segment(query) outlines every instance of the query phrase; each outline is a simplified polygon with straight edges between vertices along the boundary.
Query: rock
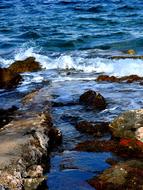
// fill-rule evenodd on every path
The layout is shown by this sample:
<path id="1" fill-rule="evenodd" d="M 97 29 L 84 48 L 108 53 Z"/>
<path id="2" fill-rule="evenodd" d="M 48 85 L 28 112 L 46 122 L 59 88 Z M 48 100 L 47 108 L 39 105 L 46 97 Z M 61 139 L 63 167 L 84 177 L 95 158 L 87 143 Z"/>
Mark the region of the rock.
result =
<path id="1" fill-rule="evenodd" d="M 0 68 L 0 88 L 3 88 L 8 89 L 16 87 L 20 82 L 22 79 L 22 77 L 18 74 L 8 69 L 4 68 Z"/>
<path id="2" fill-rule="evenodd" d="M 43 167 L 42 169 L 41 165 L 32 165 L 32 166 L 28 168 L 27 175 L 28 177 L 33 178 L 43 177 Z"/>
<path id="3" fill-rule="evenodd" d="M 131 190 L 142 190 L 143 188 L 143 179 L 142 181 L 143 175 L 143 163 L 140 161 L 135 160 L 132 160 L 121 163 L 119 163 L 106 170 L 101 174 L 99 176 L 92 178 L 94 179 L 88 180 L 88 182 L 89 184 L 98 190 L 118 190 L 122 189 Z"/>
<path id="4" fill-rule="evenodd" d="M 115 151 L 117 147 L 117 143 L 112 140 L 104 141 L 106 140 L 101 141 L 95 140 L 91 141 L 88 141 L 82 142 L 78 144 L 77 145 L 75 148 L 75 150 L 79 151 L 94 152 L 115 152 Z"/>
<path id="5" fill-rule="evenodd" d="M 101 82 L 99 81 L 115 82 L 125 82 L 130 83 L 135 82 L 139 82 L 143 81 L 143 77 L 140 77 L 136 75 L 132 75 L 123 77 L 118 77 L 105 75 L 101 75 L 95 80 L 97 81 Z"/>
<path id="6" fill-rule="evenodd" d="M 50 167 L 48 161 L 51 148 L 51 144 L 56 146 L 55 142 L 58 140 L 55 138 L 57 134 L 61 134 L 59 130 L 54 128 L 53 125 L 52 118 L 50 113 L 50 109 L 49 98 L 48 94 L 47 89 L 40 89 L 33 97 L 28 103 L 24 102 L 25 103 L 16 113 L 12 121 L 0 129 L 0 185 L 6 189 L 13 190 L 23 190 L 21 189 L 30 190 L 34 190 L 38 188 L 45 177 L 44 177 L 43 173 L 46 169 Z M 54 132 L 54 135 L 50 135 Z"/>
<path id="7" fill-rule="evenodd" d="M 137 139 L 143 142 L 142 138 L 143 134 L 142 135 L 143 129 L 142 131 L 143 123 L 143 109 L 139 109 L 141 110 L 134 110 L 128 111 L 122 114 L 111 122 L 109 126 L 112 133 L 114 137 L 123 138 L 130 138 Z"/>
<path id="8" fill-rule="evenodd" d="M 79 101 L 80 103 L 88 106 L 93 109 L 97 109 L 101 110 L 106 108 L 107 105 L 105 100 L 103 96 L 99 93 L 96 92 L 92 90 L 89 90 L 87 91 L 81 95 Z"/>
<path id="9" fill-rule="evenodd" d="M 128 56 L 122 55 L 117 56 L 119 55 L 115 56 L 112 56 L 108 58 L 111 59 L 143 59 L 143 55 L 126 55 Z"/>
<path id="10" fill-rule="evenodd" d="M 128 50 L 123 52 L 130 55 L 135 55 L 136 54 L 135 50 L 131 49 Z"/>
<path id="11" fill-rule="evenodd" d="M 7 124 L 12 120 L 14 115 L 15 115 L 16 111 L 18 108 L 14 106 L 12 106 L 12 107 L 6 110 L 4 109 L 0 109 L 0 128 Z"/>
<path id="12" fill-rule="evenodd" d="M 18 73 L 29 72 L 33 72 L 41 70 L 41 67 L 39 62 L 35 61 L 35 58 L 33 57 L 29 57 L 22 61 L 16 61 L 9 66 L 9 69 L 13 72 Z"/>
<path id="13" fill-rule="evenodd" d="M 49 132 L 48 135 L 50 140 L 49 141 L 50 148 L 51 147 L 59 145 L 58 146 L 62 143 L 62 135 L 61 131 L 57 130 L 56 128 L 52 128 Z"/>
<path id="14" fill-rule="evenodd" d="M 105 122 L 95 122 L 95 123 L 93 122 L 81 121 L 77 123 L 76 128 L 78 130 L 83 133 L 85 133 L 95 136 L 100 137 L 104 135 L 104 134 L 109 132 L 109 123 Z"/>
<path id="15" fill-rule="evenodd" d="M 99 77 L 95 80 L 100 82 L 101 81 L 114 82 L 120 82 L 120 79 L 114 76 L 103 75 L 99 75 L 101 76 L 97 76 Z"/>
<path id="16" fill-rule="evenodd" d="M 112 158 L 108 158 L 106 161 L 106 163 L 110 164 L 112 167 L 112 165 L 116 165 L 118 162 L 118 161 Z"/>
<path id="17" fill-rule="evenodd" d="M 143 143 L 137 140 L 131 139 L 126 139 L 122 138 L 124 139 L 120 139 L 120 141 L 116 140 L 104 140 L 100 141 L 96 140 L 92 141 L 87 141 L 77 144 L 75 148 L 76 151 L 96 152 L 111 152 L 118 155 L 118 156 L 128 158 L 143 158 Z"/>
<path id="18" fill-rule="evenodd" d="M 38 186 L 46 179 L 43 177 L 39 178 L 30 178 L 24 179 L 24 190 L 37 190 Z"/>

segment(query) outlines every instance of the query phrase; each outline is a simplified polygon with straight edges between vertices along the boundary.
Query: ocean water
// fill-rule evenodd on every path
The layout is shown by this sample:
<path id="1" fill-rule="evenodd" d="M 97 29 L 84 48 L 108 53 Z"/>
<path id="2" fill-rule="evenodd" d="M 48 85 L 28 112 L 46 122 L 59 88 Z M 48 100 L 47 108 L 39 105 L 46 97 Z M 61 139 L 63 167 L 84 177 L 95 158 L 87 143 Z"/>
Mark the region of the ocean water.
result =
<path id="1" fill-rule="evenodd" d="M 143 67 L 140 60 L 121 60 L 115 61 L 107 60 L 106 58 L 111 55 L 119 55 L 129 49 L 134 49 L 138 54 L 142 54 L 143 52 L 143 4 L 142 0 L 73 0 L 23 0 L 0 0 L 0 65 L 5 68 L 15 60 L 22 59 L 31 56 L 35 56 L 38 61 L 42 64 L 43 68 L 50 69 L 71 69 L 81 70 L 85 72 L 106 72 L 117 76 L 121 76 L 133 74 L 143 75 L 142 71 Z M 42 80 L 41 75 L 35 80 Z"/>
<path id="2" fill-rule="evenodd" d="M 51 96 L 53 101 L 58 103 L 73 102 L 78 101 L 80 95 L 85 91 L 91 89 L 101 93 L 105 98 L 108 104 L 107 109 L 100 112 L 94 112 L 79 105 L 56 107 L 52 110 L 54 125 L 62 131 L 63 135 L 63 151 L 54 154 L 51 158 L 51 169 L 48 174 L 48 178 L 47 185 L 50 190 L 85 190 L 94 189 L 85 181 L 99 173 L 110 166 L 105 161 L 108 157 L 117 156 L 110 153 L 97 153 L 77 152 L 72 150 L 78 143 L 93 137 L 80 134 L 71 123 L 63 118 L 78 117 L 82 120 L 93 121 L 111 121 L 117 116 L 123 112 L 132 109 L 138 109 L 143 108 L 143 90 L 142 85 L 135 83 L 130 84 L 124 83 L 116 83 L 96 82 L 96 78 L 101 74 L 105 74 L 119 76 L 123 76 L 135 74 L 143 77 L 143 60 L 139 59 L 126 59 L 112 60 L 107 57 L 114 55 L 125 55 L 124 52 L 129 49 L 134 49 L 139 56 L 143 54 L 143 0 L 0 0 L 0 67 L 8 67 L 14 60 L 22 60 L 30 56 L 34 56 L 40 63 L 43 69 L 42 71 L 31 73 L 23 73 L 23 82 L 16 89 L 8 90 L 0 89 L 0 108 L 7 108 L 13 105 L 20 106 L 20 101 L 23 95 L 36 88 L 46 87 L 46 89 Z"/>
<path id="3" fill-rule="evenodd" d="M 7 54 L 12 54 L 24 45 L 28 47 L 34 46 L 43 53 L 48 51 L 53 52 L 63 52 L 71 50 L 101 49 L 102 50 L 119 50 L 134 49 L 142 53 L 143 37 L 143 33 L 142 29 L 143 21 L 143 4 L 142 0 L 70 0 L 0 0 L 0 55 Z"/>

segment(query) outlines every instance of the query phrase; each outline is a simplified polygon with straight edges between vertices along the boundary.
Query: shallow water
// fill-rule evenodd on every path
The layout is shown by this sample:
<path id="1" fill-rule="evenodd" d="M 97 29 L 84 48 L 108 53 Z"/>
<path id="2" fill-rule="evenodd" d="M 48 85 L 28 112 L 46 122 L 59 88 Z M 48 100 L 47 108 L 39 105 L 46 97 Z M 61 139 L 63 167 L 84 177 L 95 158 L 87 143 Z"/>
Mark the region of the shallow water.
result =
<path id="1" fill-rule="evenodd" d="M 143 60 L 136 59 L 112 60 L 108 58 L 113 55 L 123 55 L 125 50 L 134 49 L 138 55 L 143 54 L 143 32 L 142 28 L 143 20 L 143 4 L 142 0 L 66 0 L 0 0 L 0 67 L 8 67 L 13 61 L 24 59 L 30 56 L 34 56 L 40 63 L 43 69 L 42 71 L 34 73 L 23 73 L 24 81 L 14 90 L 0 90 L 0 108 L 7 108 L 15 105 L 19 107 L 21 98 L 27 93 L 37 88 L 46 87 L 48 92 L 52 97 L 52 101 L 57 102 L 77 102 L 81 94 L 86 90 L 91 89 L 100 92 L 105 98 L 108 104 L 107 109 L 100 112 L 87 109 L 79 105 L 72 105 L 57 107 L 53 107 L 52 112 L 54 120 L 54 125 L 62 131 L 63 135 L 63 143 L 57 152 L 54 152 L 51 156 L 51 169 L 48 174 L 48 179 L 47 184 L 50 190 L 90 190 L 94 189 L 85 181 L 99 173 L 110 166 L 104 161 L 111 156 L 117 159 L 121 159 L 110 153 L 97 153 L 77 152 L 73 150 L 77 143 L 87 140 L 93 140 L 92 136 L 79 133 L 75 128 L 73 121 L 71 121 L 71 117 L 89 121 L 111 121 L 117 116 L 126 110 L 143 108 L 143 89 L 141 85 L 137 83 L 125 84 L 127 83 L 115 83 L 97 82 L 95 81 L 99 74 L 105 74 L 119 76 L 123 76 L 135 74 L 143 77 Z M 102 138 L 109 138 L 108 134 Z"/>
<path id="2" fill-rule="evenodd" d="M 108 83 L 104 82 L 100 83 L 95 82 L 92 78 L 98 74 L 85 74 L 88 80 L 84 80 L 83 74 L 75 74 L 71 75 L 70 80 L 60 81 L 53 81 L 48 89 L 48 93 L 54 97 L 52 101 L 65 103 L 78 101 L 80 95 L 85 91 L 89 89 L 95 90 L 100 92 L 106 99 L 108 104 L 107 109 L 100 112 L 96 111 L 89 110 L 84 107 L 80 105 L 62 106 L 53 107 L 52 112 L 53 117 L 54 121 L 54 125 L 62 131 L 63 137 L 63 144 L 60 146 L 59 151 L 55 152 L 51 155 L 51 168 L 48 174 L 48 179 L 47 184 L 50 190 L 54 190 L 58 189 L 65 190 L 67 189 L 72 190 L 76 189 L 79 190 L 83 190 L 94 189 L 88 185 L 87 180 L 97 175 L 103 171 L 110 166 L 106 162 L 106 158 L 113 158 L 116 160 L 122 160 L 118 157 L 109 152 L 110 153 L 94 153 L 80 152 L 72 151 L 77 144 L 86 140 L 91 140 L 95 139 L 102 140 L 100 138 L 96 138 L 91 135 L 86 135 L 79 132 L 75 129 L 75 120 L 83 120 L 96 122 L 99 121 L 111 121 L 122 112 L 132 109 L 138 109 L 143 108 L 143 102 L 140 97 L 142 96 L 143 92 L 142 87 L 138 84 L 130 84 L 124 83 L 120 84 L 116 83 Z M 110 137 L 107 133 L 102 139 L 109 139 Z M 73 80 L 79 78 L 81 78 L 78 80 Z M 89 80 L 90 76 L 92 80 Z"/>

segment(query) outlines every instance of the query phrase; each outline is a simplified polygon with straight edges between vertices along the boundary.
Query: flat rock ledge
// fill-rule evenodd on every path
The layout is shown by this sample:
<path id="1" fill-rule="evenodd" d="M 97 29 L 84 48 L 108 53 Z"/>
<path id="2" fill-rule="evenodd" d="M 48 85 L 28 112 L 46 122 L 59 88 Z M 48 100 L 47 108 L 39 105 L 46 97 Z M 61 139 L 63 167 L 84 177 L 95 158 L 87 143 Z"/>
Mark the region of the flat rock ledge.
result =
<path id="1" fill-rule="evenodd" d="M 41 182 L 45 179 L 43 174 L 44 170 L 49 166 L 43 163 L 48 163 L 49 154 L 51 145 L 56 144 L 61 138 L 61 134 L 58 130 L 53 127 L 52 121 L 50 113 L 50 106 L 47 104 L 48 94 L 47 97 L 45 91 L 39 91 L 33 95 L 32 99 L 17 112 L 15 118 L 9 123 L 4 126 L 0 130 L 0 190 L 33 190 L 37 188 Z M 37 101 L 41 96 L 43 97 L 38 101 Z M 41 95 L 44 93 L 45 98 Z M 41 110 L 39 113 L 39 109 Z"/>

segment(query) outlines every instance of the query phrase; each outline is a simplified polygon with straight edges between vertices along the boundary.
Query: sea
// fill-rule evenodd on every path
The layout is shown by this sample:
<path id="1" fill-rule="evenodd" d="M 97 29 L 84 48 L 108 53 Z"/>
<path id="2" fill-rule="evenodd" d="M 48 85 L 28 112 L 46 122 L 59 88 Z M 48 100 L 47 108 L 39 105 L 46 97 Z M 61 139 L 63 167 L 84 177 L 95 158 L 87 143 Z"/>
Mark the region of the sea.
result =
<path id="1" fill-rule="evenodd" d="M 26 94 L 38 88 L 46 87 L 54 102 L 61 103 L 77 101 L 82 93 L 87 90 L 94 90 L 101 93 L 105 98 L 108 104 L 107 109 L 100 112 L 96 112 L 84 109 L 81 105 L 71 105 L 59 107 L 54 107 L 52 111 L 55 126 L 61 130 L 64 138 L 62 147 L 63 151 L 55 152 L 51 158 L 51 169 L 47 174 L 48 178 L 47 183 L 48 190 L 90 190 L 94 189 L 87 183 L 88 179 L 100 173 L 109 166 L 105 161 L 108 157 L 115 156 L 110 153 L 96 153 L 78 152 L 74 151 L 74 147 L 83 140 L 93 138 L 79 133 L 71 123 L 66 118 L 78 116 L 81 120 L 93 121 L 111 121 L 124 111 L 143 108 L 143 87 L 138 83 L 117 83 L 97 82 L 96 78 L 101 74 L 113 75 L 119 77 L 131 75 L 137 75 L 143 77 L 143 60 L 139 59 L 109 59 L 109 57 L 119 55 L 124 55 L 127 50 L 134 49 L 137 55 L 143 55 L 143 0 L 0 0 L 0 67 L 4 68 L 7 67 L 16 60 L 22 60 L 28 57 L 35 57 L 37 61 L 41 64 L 43 70 L 38 72 L 24 73 L 22 75 L 24 80 L 16 89 L 8 90 L 0 89 L 0 107 L 5 109 L 14 105 L 20 107 L 21 98 Z"/>

